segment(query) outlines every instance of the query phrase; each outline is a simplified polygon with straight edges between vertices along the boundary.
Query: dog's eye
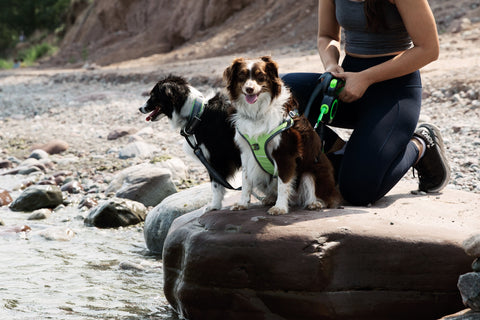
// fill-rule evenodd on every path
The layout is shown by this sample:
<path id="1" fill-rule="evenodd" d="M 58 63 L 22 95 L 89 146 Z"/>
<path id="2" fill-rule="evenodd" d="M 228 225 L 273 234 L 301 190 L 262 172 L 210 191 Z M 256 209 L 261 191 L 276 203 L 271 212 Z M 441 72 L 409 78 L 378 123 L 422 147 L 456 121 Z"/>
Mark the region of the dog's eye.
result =
<path id="1" fill-rule="evenodd" d="M 248 75 L 249 74 L 245 71 L 241 71 L 238 76 L 239 80 L 241 80 L 242 81 L 247 79 Z"/>
<path id="2" fill-rule="evenodd" d="M 256 77 L 259 82 L 263 82 L 267 79 L 266 78 L 264 74 L 259 72 L 259 73 L 256 74 Z"/>

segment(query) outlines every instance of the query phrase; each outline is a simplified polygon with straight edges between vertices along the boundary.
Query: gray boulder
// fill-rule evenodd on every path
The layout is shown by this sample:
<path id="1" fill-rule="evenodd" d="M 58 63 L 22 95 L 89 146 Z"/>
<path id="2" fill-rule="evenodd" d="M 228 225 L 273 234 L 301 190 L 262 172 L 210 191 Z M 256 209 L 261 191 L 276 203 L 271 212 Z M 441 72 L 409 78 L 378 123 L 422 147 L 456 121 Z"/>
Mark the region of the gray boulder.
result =
<path id="1" fill-rule="evenodd" d="M 162 255 L 164 242 L 171 224 L 177 218 L 186 213 L 193 211 L 206 205 L 211 201 L 211 188 L 209 182 L 177 193 L 166 198 L 152 210 L 147 215 L 144 226 L 144 236 L 147 247 L 151 252 L 157 255 Z"/>
<path id="2" fill-rule="evenodd" d="M 147 164 L 143 164 L 141 165 L 133 166 L 122 171 L 116 175 L 107 188 L 106 193 L 115 193 L 116 197 L 128 199 L 142 203 L 146 206 L 154 206 L 160 203 L 163 199 L 172 194 L 177 192 L 176 188 L 171 178 L 171 172 L 167 169 L 161 168 L 155 165 Z"/>
<path id="3" fill-rule="evenodd" d="M 465 240 L 462 245 L 466 253 L 471 256 L 475 258 L 476 258 L 480 257 L 480 234 L 474 234 Z"/>
<path id="4" fill-rule="evenodd" d="M 22 192 L 19 197 L 12 202 L 9 207 L 13 211 L 25 211 L 30 212 L 38 209 L 47 208 L 54 208 L 63 203 L 63 196 L 61 190 L 57 186 L 47 185 L 37 185 L 29 187 Z"/>
<path id="5" fill-rule="evenodd" d="M 145 220 L 147 208 L 141 203 L 125 199 L 113 198 L 103 202 L 98 206 L 91 209 L 87 217 L 84 221 L 85 225 L 90 226 L 94 226 L 100 228 L 113 228 L 124 227 L 137 224 Z"/>
<path id="6" fill-rule="evenodd" d="M 137 157 L 143 158 L 150 157 L 156 152 L 160 150 L 157 146 L 141 141 L 134 141 L 124 146 L 119 152 L 119 159 L 125 159 Z"/>
<path id="7" fill-rule="evenodd" d="M 474 311 L 480 311 L 480 273 L 476 272 L 470 272 L 460 276 L 457 285 L 462 297 L 462 301 L 464 305 L 470 308 Z"/>

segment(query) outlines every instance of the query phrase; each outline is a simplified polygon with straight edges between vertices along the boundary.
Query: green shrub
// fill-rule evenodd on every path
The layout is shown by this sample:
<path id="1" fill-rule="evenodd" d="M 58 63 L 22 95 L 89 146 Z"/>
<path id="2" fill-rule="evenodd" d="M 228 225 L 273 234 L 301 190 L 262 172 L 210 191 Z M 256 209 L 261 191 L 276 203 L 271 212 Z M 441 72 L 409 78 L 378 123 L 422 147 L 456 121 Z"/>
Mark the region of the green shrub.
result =
<path id="1" fill-rule="evenodd" d="M 13 61 L 6 60 L 2 59 L 0 59 L 0 69 L 8 69 L 13 68 Z"/>
<path id="2" fill-rule="evenodd" d="M 34 64 L 37 60 L 50 54 L 52 54 L 56 51 L 56 47 L 53 46 L 47 43 L 41 43 L 28 48 L 24 50 L 19 53 L 19 58 L 23 60 L 23 64 L 27 66 Z"/>

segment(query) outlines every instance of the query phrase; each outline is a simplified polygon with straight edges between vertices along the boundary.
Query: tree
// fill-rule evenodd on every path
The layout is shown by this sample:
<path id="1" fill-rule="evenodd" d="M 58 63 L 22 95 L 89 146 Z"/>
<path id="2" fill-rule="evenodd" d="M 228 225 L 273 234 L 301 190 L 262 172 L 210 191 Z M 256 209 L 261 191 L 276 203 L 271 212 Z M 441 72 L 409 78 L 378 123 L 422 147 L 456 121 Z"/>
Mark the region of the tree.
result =
<path id="1" fill-rule="evenodd" d="M 53 31 L 63 24 L 64 14 L 68 9 L 71 0 L 0 0 L 0 52 L 5 52 L 5 50 L 15 45 L 22 33 L 27 37 L 37 30 L 42 30 Z"/>

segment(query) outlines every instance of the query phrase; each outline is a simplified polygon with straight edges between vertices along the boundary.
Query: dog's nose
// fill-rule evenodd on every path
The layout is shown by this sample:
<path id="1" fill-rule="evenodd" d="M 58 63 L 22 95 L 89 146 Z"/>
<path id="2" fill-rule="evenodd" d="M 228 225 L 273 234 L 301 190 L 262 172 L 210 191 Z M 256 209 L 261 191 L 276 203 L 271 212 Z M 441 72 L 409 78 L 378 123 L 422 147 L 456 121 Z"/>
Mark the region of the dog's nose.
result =
<path id="1" fill-rule="evenodd" d="M 247 87 L 246 90 L 247 94 L 252 94 L 254 91 L 255 90 L 251 87 Z"/>

